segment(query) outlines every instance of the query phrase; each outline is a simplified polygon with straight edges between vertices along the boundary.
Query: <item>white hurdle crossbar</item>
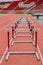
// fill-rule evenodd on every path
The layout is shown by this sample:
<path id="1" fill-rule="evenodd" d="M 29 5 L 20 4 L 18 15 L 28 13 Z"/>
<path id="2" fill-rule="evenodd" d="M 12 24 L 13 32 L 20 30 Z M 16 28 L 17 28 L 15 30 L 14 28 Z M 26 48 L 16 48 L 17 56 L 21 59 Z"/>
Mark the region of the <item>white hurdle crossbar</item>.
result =
<path id="1" fill-rule="evenodd" d="M 37 60 L 40 60 L 38 53 L 38 52 L 33 51 L 31 52 L 10 52 L 10 50 L 7 54 L 6 58 L 6 62 L 8 60 L 10 55 L 15 54 L 22 54 L 20 55 L 25 54 L 31 54 L 35 55 Z"/>
<path id="2" fill-rule="evenodd" d="M 34 46 L 34 41 L 32 40 L 30 41 L 12 41 L 12 45 L 19 43 L 24 43 L 22 44 L 27 43 L 32 43 Z"/>

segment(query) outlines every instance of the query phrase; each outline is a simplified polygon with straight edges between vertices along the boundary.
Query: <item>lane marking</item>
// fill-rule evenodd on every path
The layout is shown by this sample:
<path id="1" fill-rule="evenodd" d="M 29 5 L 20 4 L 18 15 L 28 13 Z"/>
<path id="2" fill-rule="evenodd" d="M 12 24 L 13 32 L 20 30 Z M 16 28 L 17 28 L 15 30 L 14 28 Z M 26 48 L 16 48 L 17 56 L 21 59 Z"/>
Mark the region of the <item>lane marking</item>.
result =
<path id="1" fill-rule="evenodd" d="M 14 20 L 11 22 L 7 24 L 7 25 L 0 29 L 0 31 L 4 30 L 5 28 L 15 21 L 19 20 L 20 19 L 15 20 L 17 19 Z M 19 18 L 19 17 L 18 16 L 18 18 Z"/>
<path id="2" fill-rule="evenodd" d="M 0 60 L 0 65 L 4 59 L 5 56 L 8 50 L 8 47 L 7 47 L 4 52 Z M 7 26 L 11 24 L 13 22 L 11 22 L 4 27 L 0 29 L 0 31 L 4 30 Z M 10 42 L 11 44 L 11 40 L 12 40 L 11 38 Z"/>
<path id="3" fill-rule="evenodd" d="M 12 23 L 12 22 L 2 28 L 0 30 L 1 32 L 3 30 Z"/>
<path id="4" fill-rule="evenodd" d="M 3 59 L 4 59 L 8 49 L 8 47 L 7 47 L 0 61 L 0 65 L 2 63 Z"/>
<path id="5" fill-rule="evenodd" d="M 8 50 L 8 47 L 7 47 L 0 61 L 0 65 L 2 63 Z M 43 65 L 43 59 L 39 46 L 37 46 L 38 51 L 40 56 L 40 58 L 42 62 Z M 11 38 L 10 42 L 10 44 L 12 40 Z"/>
<path id="6" fill-rule="evenodd" d="M 8 50 L 8 48 L 7 46 L 0 60 L 0 65 L 2 63 Z M 0 31 L 4 30 L 7 26 L 11 24 L 12 22 L 8 24 L 4 27 L 0 29 Z M 12 40 L 12 38 L 10 41 L 11 44 Z M 16 22 L 18 20 L 17 18 Z"/>
<path id="7" fill-rule="evenodd" d="M 38 51 L 40 56 L 40 58 L 42 62 L 43 65 L 43 59 L 39 46 L 37 46 Z"/>
<path id="8" fill-rule="evenodd" d="M 2 58 L 1 56 L 0 65 L 2 63 L 5 57 L 5 53 L 6 54 L 8 50 L 8 46 L 3 54 Z M 39 52 L 42 63 L 43 63 L 43 58 L 41 52 L 39 48 L 39 46 L 36 48 L 38 48 L 38 52 Z M 10 23 L 0 30 L 1 31 L 6 28 L 6 27 L 12 23 L 13 22 Z M 10 42 L 10 44 L 12 40 L 11 38 Z"/>
<path id="9" fill-rule="evenodd" d="M 0 65 L 2 63 L 8 50 L 8 48 L 7 46 L 0 60 Z M 12 40 L 12 38 L 10 41 L 11 44 Z"/>

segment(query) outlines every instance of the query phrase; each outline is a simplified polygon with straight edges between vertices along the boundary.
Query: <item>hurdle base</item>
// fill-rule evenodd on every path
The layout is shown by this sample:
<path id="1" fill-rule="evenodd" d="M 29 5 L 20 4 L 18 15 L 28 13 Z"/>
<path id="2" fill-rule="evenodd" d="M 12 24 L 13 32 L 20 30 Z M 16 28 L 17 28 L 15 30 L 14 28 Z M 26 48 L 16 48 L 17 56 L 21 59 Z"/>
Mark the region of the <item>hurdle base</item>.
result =
<path id="1" fill-rule="evenodd" d="M 35 45 L 35 41 L 33 40 L 32 39 L 33 43 L 33 47 Z"/>
<path id="2" fill-rule="evenodd" d="M 35 54 L 35 52 L 9 52 L 10 56 L 12 54 Z"/>
<path id="3" fill-rule="evenodd" d="M 40 59 L 38 52 L 35 52 L 36 59 L 39 61 Z"/>
<path id="4" fill-rule="evenodd" d="M 33 52 L 8 52 L 6 57 L 6 61 L 7 61 L 10 55 L 15 54 L 35 54 L 34 50 Z"/>
<path id="5" fill-rule="evenodd" d="M 32 36 L 30 35 L 14 35 L 14 38 L 19 37 L 28 37 L 32 38 Z"/>
<path id="6" fill-rule="evenodd" d="M 14 44 L 13 41 L 14 41 L 13 37 L 11 41 L 11 46 L 15 45 Z"/>
<path id="7" fill-rule="evenodd" d="M 30 35 L 16 35 L 16 37 L 33 37 Z"/>
<path id="8" fill-rule="evenodd" d="M 38 53 L 33 51 L 34 52 L 8 52 L 6 57 L 6 61 L 7 61 L 10 55 L 15 54 L 31 54 L 35 55 L 37 60 L 39 61 L 40 59 Z"/>
<path id="9" fill-rule="evenodd" d="M 14 45 L 13 41 L 11 45 L 13 46 Z"/>
<path id="10" fill-rule="evenodd" d="M 33 41 L 12 41 L 12 45 L 11 43 L 12 47 L 15 43 L 32 43 L 33 45 Z"/>
<path id="11" fill-rule="evenodd" d="M 8 51 L 6 58 L 6 62 L 8 59 L 10 54 L 9 53 Z"/>

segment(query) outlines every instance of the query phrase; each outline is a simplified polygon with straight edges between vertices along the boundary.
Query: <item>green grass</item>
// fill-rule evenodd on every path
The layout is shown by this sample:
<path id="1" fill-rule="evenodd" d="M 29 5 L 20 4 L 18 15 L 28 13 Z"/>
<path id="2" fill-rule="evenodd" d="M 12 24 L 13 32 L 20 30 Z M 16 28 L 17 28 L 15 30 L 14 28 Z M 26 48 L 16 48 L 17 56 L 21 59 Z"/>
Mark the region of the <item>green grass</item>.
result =
<path id="1" fill-rule="evenodd" d="M 0 14 L 0 16 L 3 16 L 7 14 L 5 14 Z"/>
<path id="2" fill-rule="evenodd" d="M 3 16 L 3 14 L 0 14 L 0 16 Z"/>

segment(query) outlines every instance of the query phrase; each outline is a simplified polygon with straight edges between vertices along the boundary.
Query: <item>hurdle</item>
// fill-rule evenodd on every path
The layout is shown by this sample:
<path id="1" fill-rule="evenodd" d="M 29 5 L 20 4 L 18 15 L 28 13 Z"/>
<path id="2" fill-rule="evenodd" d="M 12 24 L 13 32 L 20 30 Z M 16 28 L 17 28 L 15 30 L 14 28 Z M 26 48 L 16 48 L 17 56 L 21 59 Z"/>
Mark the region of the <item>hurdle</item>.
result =
<path id="1" fill-rule="evenodd" d="M 29 29 L 25 29 L 26 30 L 22 29 L 22 30 L 21 29 L 16 29 L 16 27 L 18 27 L 18 23 L 15 24 L 15 31 L 16 33 L 18 32 L 21 32 L 22 33 L 22 32 L 26 32 L 31 34 L 30 31 L 32 31 L 33 28 L 35 27 L 33 25 L 32 23 L 30 23 L 31 25 L 30 25 L 30 30 Z M 22 28 L 23 26 L 25 27 L 23 23 L 21 24 L 19 23 L 20 24 L 20 27 L 22 25 Z M 28 23 L 27 24 L 25 24 L 28 27 Z M 16 35 L 20 37 L 20 35 Z M 32 37 L 30 35 L 28 37 Z M 21 22 L 18 20 L 18 22 Z M 24 35 L 24 37 L 27 37 Z M 21 36 L 23 36 L 22 34 Z M 21 19 L 20 19 L 21 20 Z M 13 23 L 14 24 L 14 23 Z M 13 27 L 14 27 L 14 26 Z M 32 29 L 31 28 L 32 28 Z M 18 31 L 17 30 L 18 30 Z M 21 30 L 21 31 L 20 30 Z M 17 32 L 16 31 L 17 31 Z"/>
<path id="2" fill-rule="evenodd" d="M 22 18 L 22 15 L 17 21 L 12 23 L 12 24 L 10 25 L 16 29 L 17 25 L 18 23 L 19 25 L 19 23 Z M 15 26 L 16 27 L 14 27 L 14 26 Z"/>
<path id="3" fill-rule="evenodd" d="M 40 58 L 38 54 L 37 47 L 37 30 L 35 30 L 35 51 L 27 52 L 11 52 L 9 46 L 10 42 L 9 41 L 9 37 L 10 31 L 8 29 L 7 33 L 8 45 L 8 51 L 6 57 L 6 61 L 7 61 L 10 55 L 17 54 L 31 54 L 35 55 L 36 59 L 39 60 L 40 60 Z M 18 43 L 21 43 L 17 41 L 15 41 Z M 22 41 L 22 43 L 23 43 L 23 42 Z M 27 41 L 27 43 L 28 43 L 28 42 Z"/>
<path id="4" fill-rule="evenodd" d="M 23 23 L 25 22 L 21 23 L 20 21 L 20 25 L 19 23 L 18 27 L 25 27 L 25 26 L 29 28 L 30 30 L 31 25 L 35 25 L 32 23 Z"/>
<path id="5" fill-rule="evenodd" d="M 17 37 L 31 37 L 32 39 L 32 35 L 17 35 L 16 32 L 18 30 L 22 30 L 21 33 L 24 29 L 23 28 L 21 29 L 16 29 L 14 24 L 10 25 L 12 26 L 12 41 Z M 26 29 L 28 30 L 30 29 Z M 21 31 L 19 31 L 19 32 L 20 32 Z M 26 30 L 25 30 L 25 31 L 26 31 Z"/>
<path id="6" fill-rule="evenodd" d="M 32 35 L 16 35 L 16 37 L 31 37 L 32 39 Z"/>
<path id="7" fill-rule="evenodd" d="M 13 23 L 11 24 L 12 28 L 12 41 L 14 40 L 14 36 L 16 35 L 15 29 L 17 28 L 16 22 L 14 25 Z"/>
<path id="8" fill-rule="evenodd" d="M 23 28 L 21 29 L 19 28 L 19 29 L 16 29 L 17 28 L 18 23 L 12 24 L 12 39 L 13 39 L 12 42 L 16 37 L 31 37 L 32 38 L 32 43 L 34 43 L 34 31 L 32 31 L 34 28 L 33 24 L 31 25 L 31 27 L 30 27 L 31 29 L 23 29 Z M 31 32 L 32 32 L 32 35 L 16 35 L 16 33 L 20 32 L 21 33 L 23 32 L 23 33 L 30 33 L 31 34 Z M 21 22 L 18 20 L 17 22 Z M 20 41 L 18 41 L 18 44 Z M 16 44 L 17 42 L 15 41 Z M 25 42 L 24 40 L 23 42 Z M 29 41 L 28 43 L 30 43 Z M 13 42 L 12 45 L 13 45 Z M 20 19 L 21 20 L 21 18 Z M 25 25 L 26 25 L 26 24 Z M 27 24 L 28 25 L 28 24 Z M 21 25 L 20 26 L 21 26 Z M 15 34 L 15 35 L 14 34 Z M 22 42 L 22 41 L 21 42 Z"/>
<path id="9" fill-rule="evenodd" d="M 29 29 L 17 28 L 19 29 L 15 29 L 15 31 L 20 32 L 30 32 L 30 29 Z"/>
<path id="10" fill-rule="evenodd" d="M 31 41 L 26 41 L 27 43 L 33 43 L 34 46 L 34 30 L 33 29 L 34 29 L 34 27 L 31 27 L 31 30 L 30 29 L 23 29 L 23 28 L 22 29 L 19 28 L 19 29 L 17 29 L 15 28 L 15 31 L 13 25 L 12 25 L 12 39 L 13 39 L 12 42 L 16 37 L 31 37 L 32 40 L 32 42 Z M 31 35 L 16 35 L 16 33 L 20 32 L 19 33 L 27 33 L 27 32 L 30 33 Z M 20 41 L 15 41 L 16 44 L 18 42 L 18 43 L 21 43 L 22 41 L 20 42 Z M 13 45 L 14 43 L 13 41 L 11 45 Z M 25 41 L 22 42 L 25 43 Z M 15 34 L 15 35 L 14 34 Z"/>
<path id="11" fill-rule="evenodd" d="M 15 33 L 20 32 L 22 33 L 22 32 L 26 33 L 26 32 L 31 34 L 33 30 L 34 33 L 33 28 L 34 30 L 34 25 L 33 23 L 30 27 L 30 28 L 31 29 L 27 28 L 26 29 L 20 28 L 14 30 L 18 32 Z M 22 36 L 22 35 L 21 34 L 21 36 Z"/>
<path id="12" fill-rule="evenodd" d="M 8 46 L 8 50 L 9 52 L 9 48 L 10 38 L 10 33 L 8 33 L 12 31 L 12 30 L 7 28 L 7 29 L 4 30 L 7 32 L 7 41 L 8 45 L 7 48 Z"/>
<path id="13" fill-rule="evenodd" d="M 16 35 L 17 30 L 19 31 L 17 32 L 22 32 L 26 32 L 26 30 L 24 31 L 23 30 L 22 28 L 22 31 L 19 29 L 18 29 L 14 30 L 13 24 L 12 27 L 12 41 L 17 37 L 22 37 L 20 36 L 25 37 L 31 37 L 32 39 L 32 35 Z M 20 41 L 15 41 L 16 44 L 17 42 L 20 43 Z M 29 29 L 27 29 L 27 33 L 28 31 L 29 33 Z M 12 46 L 13 44 L 15 42 L 12 42 Z M 27 43 L 30 43 L 28 40 Z M 26 42 L 24 41 L 23 41 L 24 43 Z M 34 43 L 33 40 L 32 43 Z M 14 34 L 15 34 L 15 35 L 14 36 Z M 22 42 L 22 41 L 21 40 L 21 42 Z"/>
<path id="14" fill-rule="evenodd" d="M 34 28 L 34 23 L 30 22 L 28 19 L 28 17 L 26 17 L 26 20 L 28 24 L 28 27 L 29 29 Z"/>
<path id="15" fill-rule="evenodd" d="M 16 22 L 11 23 L 13 24 L 19 24 L 20 20 L 21 22 L 22 16 L 20 16 L 20 18 L 16 20 Z"/>
<path id="16" fill-rule="evenodd" d="M 28 17 L 26 17 L 26 20 L 28 24 L 29 30 L 30 28 L 30 21 L 28 21 Z"/>
<path id="17" fill-rule="evenodd" d="M 31 32 L 34 28 L 33 27 L 30 29 L 26 28 L 28 29 L 24 29 L 22 28 L 16 29 L 16 26 L 14 30 L 14 28 L 13 24 L 12 27 L 12 33 L 15 32 L 16 33 L 21 32 L 25 32 L 26 33 L 27 32 L 31 34 L 30 30 Z M 30 35 L 26 35 L 27 36 L 31 37 L 30 36 Z M 23 36 L 22 34 L 21 36 Z M 20 36 L 20 35 L 19 34 L 19 36 Z M 24 35 L 24 36 L 25 36 L 25 35 Z"/>
<path id="18" fill-rule="evenodd" d="M 19 23 L 22 18 L 21 16 L 20 18 L 17 22 L 18 25 Z"/>
<path id="19" fill-rule="evenodd" d="M 32 27 L 30 26 L 34 24 L 32 23 L 31 22 L 27 20 L 27 24 L 26 22 L 21 22 L 22 20 L 22 16 L 19 20 L 18 19 L 16 23 L 12 23 L 15 24 L 15 27 L 19 26 L 17 27 L 23 27 L 24 28 L 25 27 L 30 29 Z M 21 24 L 20 25 L 20 23 L 21 23 Z M 24 23 L 24 24 L 23 25 L 23 23 Z M 19 24 L 19 25 L 18 26 L 18 24 Z"/>
<path id="20" fill-rule="evenodd" d="M 29 32 L 29 29 L 24 29 L 26 30 L 22 29 L 22 31 L 20 31 L 21 29 L 16 29 L 18 26 L 19 25 L 15 23 L 14 25 L 14 23 L 11 25 L 13 30 L 14 28 L 16 32 L 18 30 L 18 32 L 26 32 L 26 31 Z M 21 26 L 21 25 L 20 24 L 20 26 Z"/>
<path id="21" fill-rule="evenodd" d="M 13 40 L 17 37 L 29 37 L 33 40 L 29 41 L 13 41 L 12 44 L 13 46 L 14 42 L 17 43 L 32 43 L 34 46 L 34 30 L 32 30 L 32 34 L 30 35 L 13 35 L 15 34 L 11 35 L 14 36 Z M 17 31 L 21 33 L 22 31 L 23 33 L 26 32 L 26 33 L 30 31 L 23 31 L 19 30 L 21 31 Z M 12 32 L 13 32 L 13 31 L 12 30 Z M 15 33 L 16 33 L 16 32 L 15 31 Z"/>

